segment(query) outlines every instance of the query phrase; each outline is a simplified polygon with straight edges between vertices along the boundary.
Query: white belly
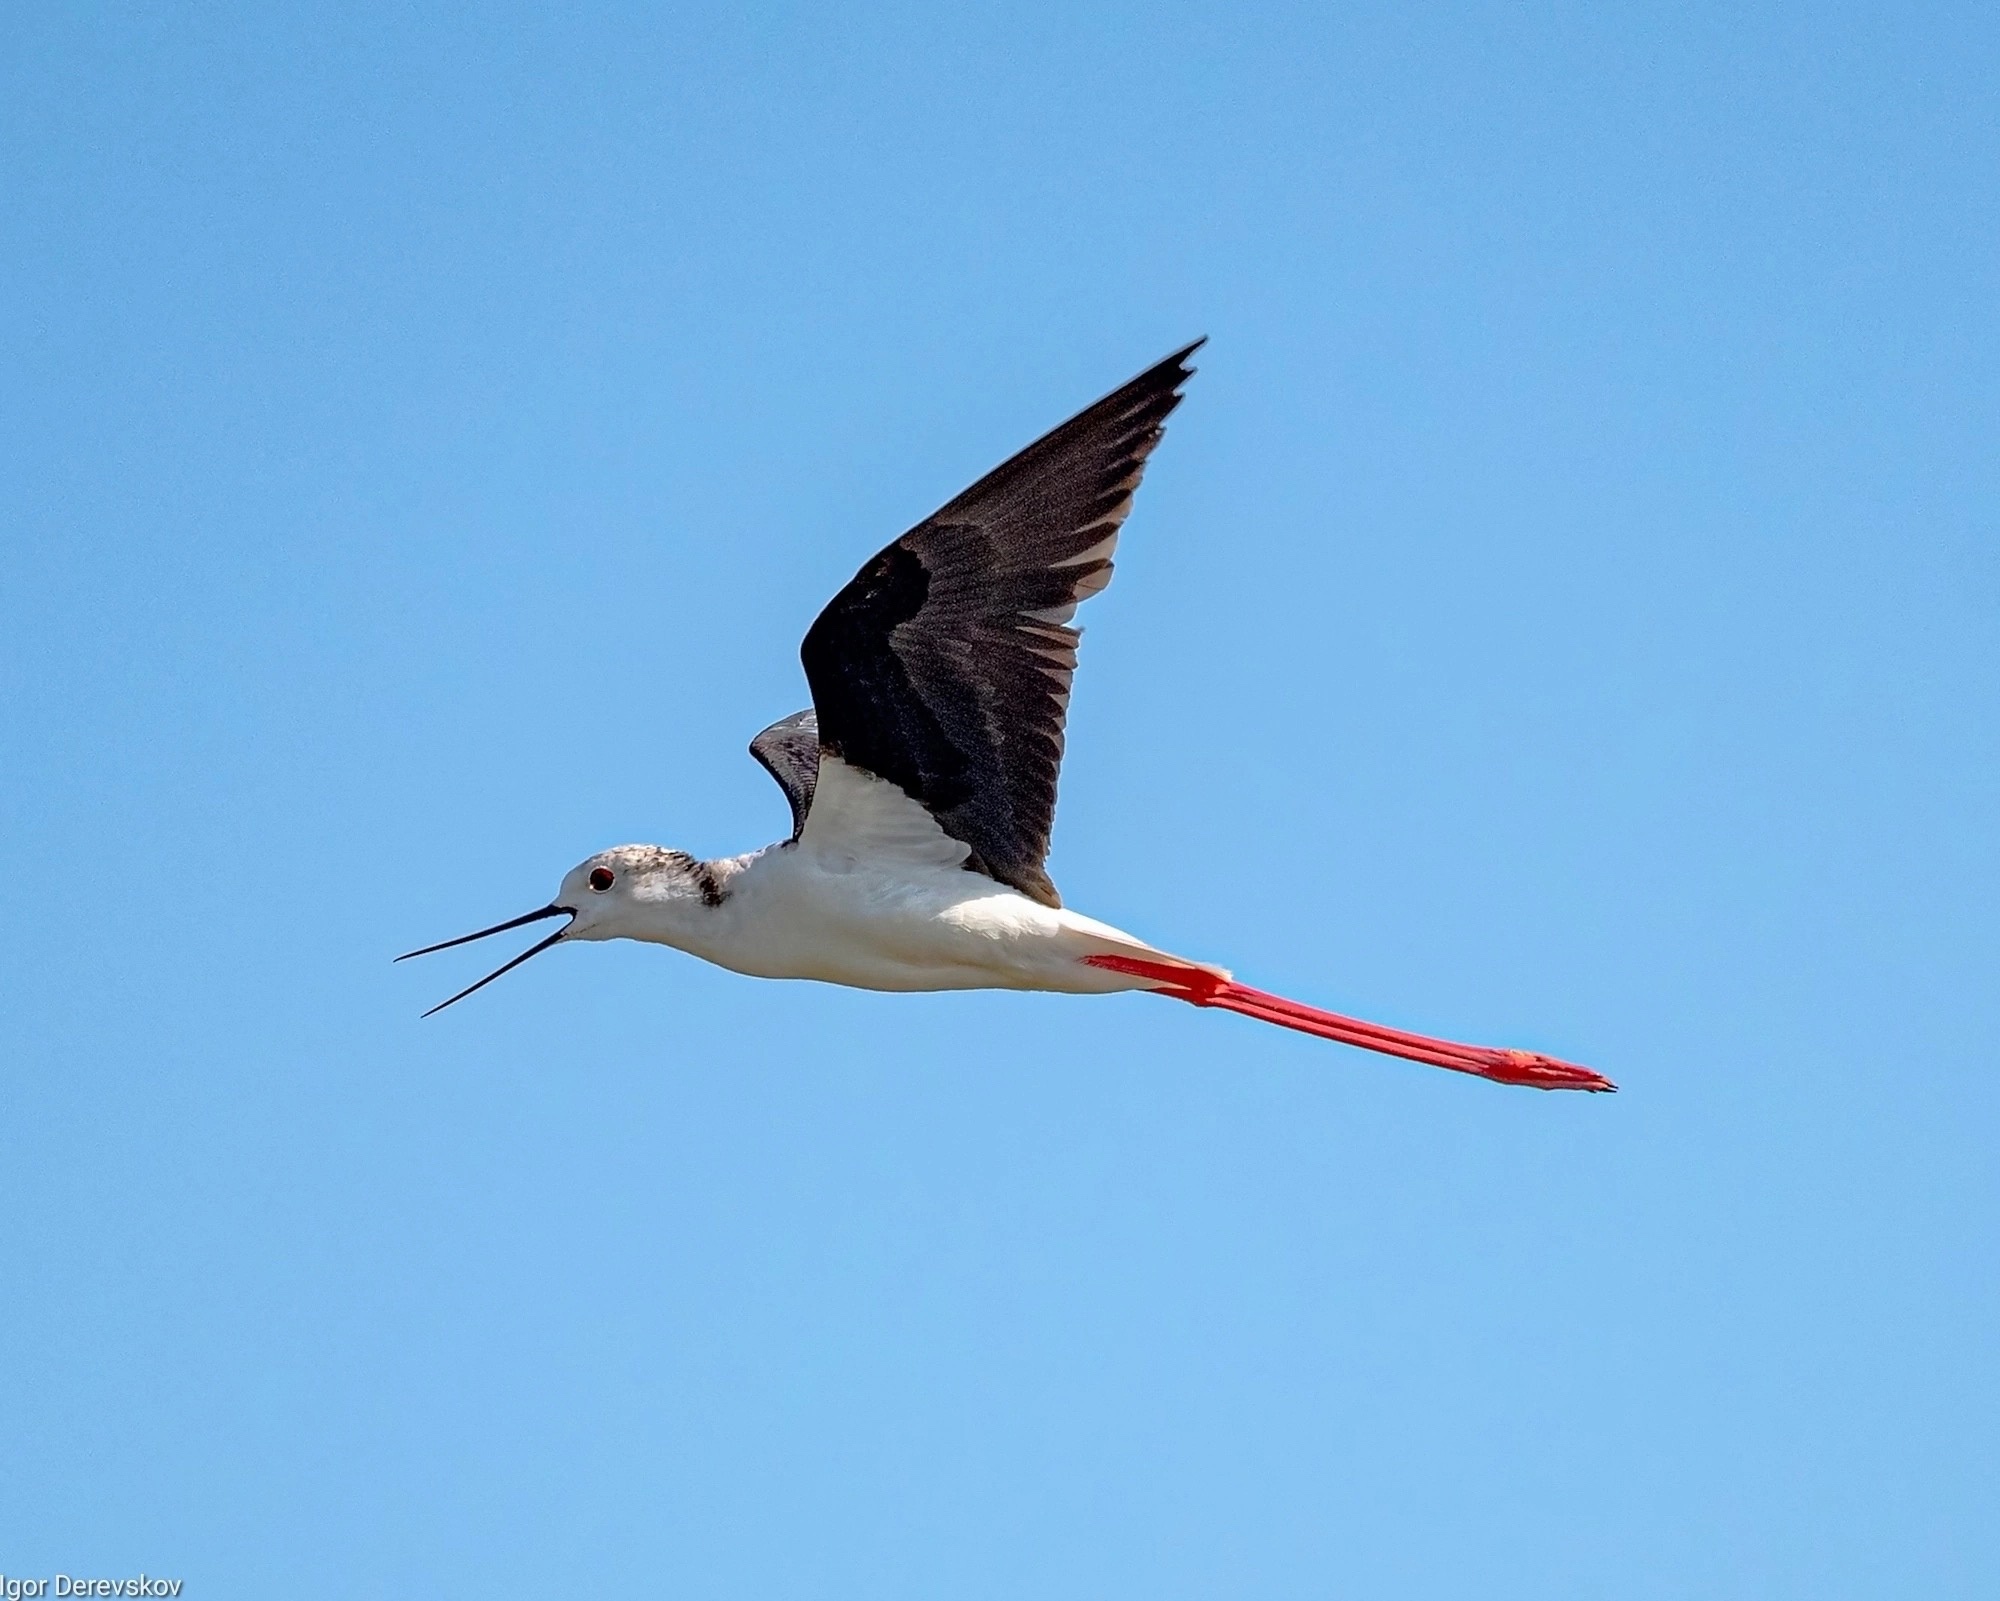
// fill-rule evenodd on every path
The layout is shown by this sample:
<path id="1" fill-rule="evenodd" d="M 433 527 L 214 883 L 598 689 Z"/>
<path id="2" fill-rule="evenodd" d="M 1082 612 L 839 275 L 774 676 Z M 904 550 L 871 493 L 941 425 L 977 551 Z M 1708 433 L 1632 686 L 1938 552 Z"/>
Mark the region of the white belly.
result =
<path id="1" fill-rule="evenodd" d="M 812 979 L 869 989 L 900 991 L 999 988 L 1105 993 L 1145 986 L 1127 976 L 1084 965 L 1087 954 L 1164 955 L 1129 935 L 1064 909 L 1048 908 L 961 866 L 873 868 L 795 844 L 761 851 L 730 879 L 727 898 L 694 928 L 680 928 L 668 942 L 735 971 L 762 977 Z"/>
<path id="2" fill-rule="evenodd" d="M 900 991 L 1000 988 L 1099 994 L 1149 986 L 1148 982 L 1084 963 L 1092 955 L 1120 955 L 1194 967 L 1106 924 L 1037 902 L 964 866 L 970 851 L 900 790 L 823 752 L 811 810 L 797 840 L 716 865 L 724 889 L 720 904 L 696 906 L 681 899 L 660 907 L 660 920 L 617 930 L 679 948 L 739 972 L 761 977 L 811 979 L 870 989 Z"/>

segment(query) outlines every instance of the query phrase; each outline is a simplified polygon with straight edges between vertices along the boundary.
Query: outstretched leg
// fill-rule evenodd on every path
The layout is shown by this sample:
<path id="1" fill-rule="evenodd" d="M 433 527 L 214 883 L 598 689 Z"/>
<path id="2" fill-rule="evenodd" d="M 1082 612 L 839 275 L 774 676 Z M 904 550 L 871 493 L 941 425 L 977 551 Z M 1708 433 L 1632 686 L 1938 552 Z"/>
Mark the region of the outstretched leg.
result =
<path id="1" fill-rule="evenodd" d="M 1322 1038 L 1482 1077 L 1496 1082 L 1545 1089 L 1577 1089 L 1598 1092 L 1616 1091 L 1613 1082 L 1593 1070 L 1528 1051 L 1465 1045 L 1411 1033 L 1335 1014 L 1221 978 L 1201 969 L 1107 954 L 1082 957 L 1088 965 L 1158 982 L 1158 992 L 1202 1007 L 1218 1007 Z"/>

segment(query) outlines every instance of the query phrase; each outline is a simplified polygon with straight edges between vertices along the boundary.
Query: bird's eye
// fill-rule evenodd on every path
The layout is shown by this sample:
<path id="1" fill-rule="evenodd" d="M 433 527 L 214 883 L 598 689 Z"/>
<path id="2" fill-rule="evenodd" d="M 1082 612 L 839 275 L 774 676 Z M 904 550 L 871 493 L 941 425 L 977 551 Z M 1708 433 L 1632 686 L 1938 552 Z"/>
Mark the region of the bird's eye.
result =
<path id="1" fill-rule="evenodd" d="M 589 886 L 593 891 L 601 893 L 608 891 L 615 883 L 615 876 L 611 869 L 600 866 L 591 870 L 588 879 Z"/>

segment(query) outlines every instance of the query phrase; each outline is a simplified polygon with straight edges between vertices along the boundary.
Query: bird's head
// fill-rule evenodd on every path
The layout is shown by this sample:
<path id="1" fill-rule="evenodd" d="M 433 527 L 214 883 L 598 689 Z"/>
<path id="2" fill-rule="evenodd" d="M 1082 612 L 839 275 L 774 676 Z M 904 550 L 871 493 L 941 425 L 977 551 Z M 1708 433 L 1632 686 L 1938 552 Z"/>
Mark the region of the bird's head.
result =
<path id="1" fill-rule="evenodd" d="M 398 961 L 478 940 L 544 919 L 568 918 L 563 926 L 486 976 L 430 1010 L 436 1012 L 469 995 L 530 958 L 562 942 L 627 937 L 674 943 L 673 933 L 684 921 L 720 903 L 723 894 L 713 868 L 683 852 L 653 845 L 625 845 L 601 851 L 567 872 L 553 901 L 542 908 L 479 931 L 403 954 Z"/>
<path id="2" fill-rule="evenodd" d="M 571 912 L 573 920 L 563 932 L 567 939 L 597 940 L 622 937 L 646 938 L 672 926 L 685 908 L 716 905 L 721 893 L 710 865 L 680 851 L 652 845 L 625 845 L 600 852 L 570 870 L 562 882 L 554 903 Z"/>

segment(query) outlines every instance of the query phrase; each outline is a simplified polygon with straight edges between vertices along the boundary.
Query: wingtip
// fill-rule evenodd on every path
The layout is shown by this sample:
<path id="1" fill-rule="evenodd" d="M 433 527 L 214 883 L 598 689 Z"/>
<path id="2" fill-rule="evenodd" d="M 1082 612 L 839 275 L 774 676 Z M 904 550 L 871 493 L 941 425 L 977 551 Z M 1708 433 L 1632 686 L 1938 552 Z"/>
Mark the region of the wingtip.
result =
<path id="1" fill-rule="evenodd" d="M 1164 375 L 1172 375 L 1173 387 L 1176 391 L 1198 370 L 1188 364 L 1190 357 L 1208 342 L 1208 336 L 1203 335 L 1166 356 L 1144 371 L 1134 383 L 1156 382 Z"/>

